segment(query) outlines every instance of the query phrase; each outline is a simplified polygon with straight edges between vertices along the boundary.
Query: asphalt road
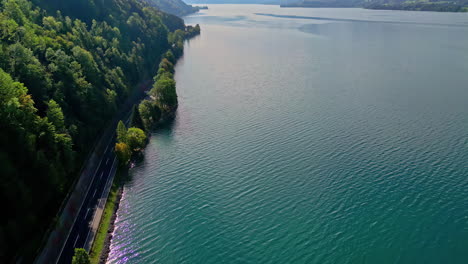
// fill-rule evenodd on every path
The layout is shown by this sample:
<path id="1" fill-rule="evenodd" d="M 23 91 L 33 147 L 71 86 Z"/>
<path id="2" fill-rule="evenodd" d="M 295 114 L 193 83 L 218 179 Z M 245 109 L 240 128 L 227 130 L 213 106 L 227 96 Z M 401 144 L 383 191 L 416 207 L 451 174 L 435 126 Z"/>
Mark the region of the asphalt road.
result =
<path id="1" fill-rule="evenodd" d="M 90 236 L 91 222 L 96 208 L 102 195 L 106 185 L 106 181 L 111 177 L 112 166 L 117 166 L 117 164 L 112 165 L 116 156 L 113 152 L 115 140 L 115 135 L 108 137 L 106 142 L 106 133 L 110 134 L 109 128 L 104 130 L 100 140 L 96 147 L 104 146 L 105 150 L 98 161 L 99 157 L 88 156 L 86 163 L 82 168 L 84 169 L 88 166 L 98 163 L 98 167 L 92 176 L 92 180 L 87 178 L 92 175 L 87 174 L 83 182 L 92 181 L 86 193 L 84 201 L 79 194 L 78 188 L 84 189 L 84 186 L 74 186 L 74 190 L 70 192 L 70 196 L 61 210 L 58 220 L 58 225 L 51 230 L 45 243 L 34 263 L 40 264 L 47 263 L 70 263 L 74 252 L 74 248 L 84 247 L 88 236 Z M 120 108 L 119 112 L 110 122 L 115 130 L 118 120 L 126 120 L 125 124 L 128 126 L 134 104 L 138 103 L 146 96 L 145 92 L 151 87 L 152 79 L 139 83 L 138 88 L 133 90 L 132 94 Z M 80 208 L 76 205 L 82 201 L 82 204 Z M 95 160 L 90 163 L 91 158 Z M 77 185 L 81 183 L 79 179 Z M 78 215 L 74 219 L 71 217 Z M 75 210 L 79 210 L 77 214 Z M 73 227 L 69 228 L 70 224 Z"/>
<path id="2" fill-rule="evenodd" d="M 91 224 L 93 220 L 94 213 L 99 203 L 99 199 L 105 196 L 104 191 L 109 179 L 112 178 L 111 175 L 113 167 L 117 166 L 117 161 L 116 156 L 113 150 L 115 142 L 115 134 L 108 142 L 97 169 L 96 169 L 91 185 L 88 190 L 86 196 L 70 233 L 58 259 L 58 263 L 69 264 L 71 263 L 75 248 L 84 248 L 86 242 L 91 230 Z"/>

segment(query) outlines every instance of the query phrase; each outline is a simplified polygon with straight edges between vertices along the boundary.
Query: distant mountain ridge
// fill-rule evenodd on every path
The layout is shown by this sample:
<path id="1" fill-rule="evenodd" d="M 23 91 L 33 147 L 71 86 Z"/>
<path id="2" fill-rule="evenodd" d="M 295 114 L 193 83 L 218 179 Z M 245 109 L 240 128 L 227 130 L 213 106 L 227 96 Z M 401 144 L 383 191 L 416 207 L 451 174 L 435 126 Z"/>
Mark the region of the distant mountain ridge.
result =
<path id="1" fill-rule="evenodd" d="M 280 4 L 280 0 L 188 0 L 187 2 L 191 4 L 273 4 L 278 5 Z"/>
<path id="2" fill-rule="evenodd" d="M 281 0 L 280 3 L 281 7 L 355 7 L 360 6 L 366 1 L 364 0 Z"/>
<path id="3" fill-rule="evenodd" d="M 282 7 L 304 7 L 317 8 L 321 7 L 342 8 L 360 7 L 370 9 L 399 10 L 428 11 L 451 12 L 468 12 L 468 0 L 399 0 L 188 0 L 189 3 L 194 4 L 274 4 L 272 5 L 278 4 Z"/>
<path id="4" fill-rule="evenodd" d="M 416 0 L 412 1 L 406 0 L 281 0 L 281 6 L 284 7 L 361 7 L 371 9 L 403 10 L 426 11 L 456 12 L 468 12 L 468 0 L 456 0 L 452 1 L 438 0 Z"/>

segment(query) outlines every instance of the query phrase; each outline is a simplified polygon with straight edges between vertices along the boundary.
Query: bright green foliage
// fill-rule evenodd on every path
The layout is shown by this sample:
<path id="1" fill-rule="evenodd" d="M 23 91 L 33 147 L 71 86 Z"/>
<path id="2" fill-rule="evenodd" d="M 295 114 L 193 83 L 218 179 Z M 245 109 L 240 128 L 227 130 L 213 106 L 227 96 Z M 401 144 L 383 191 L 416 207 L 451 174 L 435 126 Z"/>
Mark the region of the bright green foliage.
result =
<path id="1" fill-rule="evenodd" d="M 145 147 L 146 139 L 146 135 L 144 131 L 138 128 L 132 127 L 128 129 L 127 134 L 127 138 L 126 142 L 132 151 L 136 151 L 140 150 Z"/>
<path id="2" fill-rule="evenodd" d="M 84 159 L 92 147 L 92 143 L 133 91 L 137 84 L 154 75 L 155 63 L 161 59 L 173 45 L 169 41 L 169 31 L 185 31 L 183 19 L 163 13 L 140 0 L 75 0 L 71 1 L 57 0 L 1 0 L 0 5 L 0 147 L 0 200 L 9 202 L 5 204 L 7 215 L 0 220 L 0 263 L 22 262 L 30 263 L 47 229 L 75 179 Z"/>
<path id="3" fill-rule="evenodd" d="M 177 106 L 177 101 L 176 84 L 174 80 L 170 78 L 165 77 L 161 77 L 163 78 L 158 79 L 154 85 L 152 90 L 150 91 L 150 95 L 161 105 L 163 109 L 169 109 Z"/>
<path id="4" fill-rule="evenodd" d="M 66 134 L 62 134 L 47 117 L 40 117 L 32 99 L 24 85 L 13 80 L 9 74 L 0 69 L 0 122 L 1 127 L 0 134 L 0 167 L 2 168 L 0 186 L 0 199 L 10 202 L 4 204 L 4 209 L 7 213 L 0 221 L 0 231 L 5 242 L 0 250 L 0 256 L 4 257 L 9 250 L 17 249 L 22 239 L 26 239 L 25 235 L 35 231 L 44 220 L 39 217 L 47 212 L 50 207 L 50 202 L 58 199 L 60 194 L 64 189 L 67 182 L 71 181 L 70 174 L 75 171 L 75 154 L 72 149 L 72 139 Z M 63 126 L 60 114 L 60 107 L 51 103 L 50 115 L 54 121 Z M 27 249 L 27 245 L 23 245 L 22 249 Z"/>
<path id="5" fill-rule="evenodd" d="M 120 142 L 126 142 L 127 140 L 127 129 L 125 125 L 122 121 L 119 121 L 117 127 L 116 131 L 117 137 L 117 141 Z"/>
<path id="6" fill-rule="evenodd" d="M 125 166 L 129 163 L 132 153 L 130 147 L 125 143 L 121 143 L 117 142 L 115 146 L 115 152 L 121 166 Z"/>
<path id="7" fill-rule="evenodd" d="M 146 141 L 146 134 L 142 129 L 134 127 L 129 128 L 128 130 L 122 121 L 119 121 L 116 131 L 117 137 L 117 142 L 115 147 L 115 151 L 121 165 L 126 165 L 130 160 L 132 153 L 140 150 L 145 147 Z"/>
<path id="8" fill-rule="evenodd" d="M 75 251 L 75 255 L 74 255 L 72 260 L 72 264 L 90 264 L 90 261 L 89 256 L 86 250 L 82 248 L 76 248 Z"/>
<path id="9" fill-rule="evenodd" d="M 62 133 L 65 132 L 65 125 L 64 116 L 61 107 L 52 99 L 51 99 L 48 104 L 48 108 L 46 114 L 48 119 L 55 127 L 57 131 Z"/>
<path id="10" fill-rule="evenodd" d="M 149 131 L 159 120 L 161 116 L 161 111 L 157 104 L 154 100 L 143 100 L 140 104 L 138 108 L 145 130 Z"/>

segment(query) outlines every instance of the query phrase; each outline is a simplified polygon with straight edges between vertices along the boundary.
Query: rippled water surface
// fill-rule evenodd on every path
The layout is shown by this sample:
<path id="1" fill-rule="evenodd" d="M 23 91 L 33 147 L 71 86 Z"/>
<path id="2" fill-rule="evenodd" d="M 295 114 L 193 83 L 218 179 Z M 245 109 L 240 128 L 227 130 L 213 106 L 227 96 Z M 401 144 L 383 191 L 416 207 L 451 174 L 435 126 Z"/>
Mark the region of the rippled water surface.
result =
<path id="1" fill-rule="evenodd" d="M 143 162 L 130 171 L 131 179 L 125 187 L 111 248 L 109 263 L 468 263 L 468 14 L 384 11 L 354 9 L 281 9 L 275 6 L 247 5 L 209 5 L 210 9 L 186 18 L 186 23 L 201 23 L 202 35 L 185 44 L 185 57 L 177 63 L 176 78 L 180 105 L 174 125 L 153 134 Z"/>

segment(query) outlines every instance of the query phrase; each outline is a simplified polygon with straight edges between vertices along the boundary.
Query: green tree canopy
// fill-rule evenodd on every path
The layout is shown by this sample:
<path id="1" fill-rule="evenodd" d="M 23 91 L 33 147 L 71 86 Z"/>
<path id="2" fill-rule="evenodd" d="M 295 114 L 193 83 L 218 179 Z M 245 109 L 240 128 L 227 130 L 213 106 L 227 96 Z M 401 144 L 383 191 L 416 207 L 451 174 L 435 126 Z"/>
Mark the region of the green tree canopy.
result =
<path id="1" fill-rule="evenodd" d="M 163 58 L 160 63 L 159 65 L 159 69 L 162 70 L 169 72 L 172 74 L 174 74 L 174 67 L 173 63 L 171 63 L 168 59 L 164 58 Z"/>
<path id="2" fill-rule="evenodd" d="M 120 165 L 123 166 L 127 165 L 130 160 L 131 156 L 132 153 L 130 148 L 127 144 L 123 143 L 116 143 L 115 148 L 115 152 L 118 158 Z"/>
<path id="3" fill-rule="evenodd" d="M 48 120 L 54 125 L 57 131 L 61 133 L 65 132 L 65 126 L 64 115 L 60 106 L 52 99 L 48 102 L 47 116 Z"/>
<path id="4" fill-rule="evenodd" d="M 75 255 L 74 255 L 72 260 L 72 264 L 90 264 L 90 261 L 89 256 L 86 250 L 82 248 L 76 248 L 75 251 Z"/>
<path id="5" fill-rule="evenodd" d="M 176 62 L 175 56 L 174 55 L 172 51 L 170 50 L 169 50 L 165 53 L 164 58 L 165 58 L 174 65 Z"/>
<path id="6" fill-rule="evenodd" d="M 176 84 L 174 80 L 169 78 L 162 78 L 158 80 L 157 80 L 153 87 L 150 91 L 150 94 L 161 106 L 169 108 L 177 106 L 177 101 Z"/>
<path id="7" fill-rule="evenodd" d="M 127 142 L 127 129 L 125 125 L 122 121 L 119 121 L 117 127 L 116 131 L 117 137 L 117 141 L 119 142 L 123 142 L 123 143 Z"/>
<path id="8" fill-rule="evenodd" d="M 76 178 L 83 161 L 94 146 L 89 142 L 94 142 L 108 122 L 124 104 L 130 94 L 141 92 L 134 90 L 141 81 L 154 74 L 155 63 L 164 57 L 169 63 L 164 62 L 164 77 L 171 79 L 169 70 L 182 51 L 186 27 L 181 18 L 163 13 L 142 0 L 78 0 L 70 1 L 48 0 L 2 0 L 0 4 L 0 135 L 0 183 L 0 200 L 9 201 L 4 208 L 8 213 L 0 222 L 0 263 L 31 262 L 44 235 Z M 159 120 L 157 107 L 151 107 L 151 113 L 155 114 L 153 120 Z M 175 35 L 169 32 L 179 31 Z"/>
<path id="9" fill-rule="evenodd" d="M 127 134 L 127 140 L 126 142 L 132 151 L 137 151 L 143 148 L 144 148 L 146 141 L 146 136 L 143 130 L 142 130 L 138 128 L 132 127 L 128 129 Z"/>
<path id="10" fill-rule="evenodd" d="M 156 102 L 154 101 L 147 100 L 143 100 L 140 104 L 138 108 L 139 112 L 145 128 L 145 130 L 150 130 L 160 119 L 161 115 L 161 111 Z"/>
<path id="11" fill-rule="evenodd" d="M 104 1 L 86 0 L 65 1 L 49 0 L 1 0 L 0 5 L 0 165 L 0 200 L 9 201 L 4 209 L 9 212 L 0 222 L 0 263 L 32 262 L 45 233 L 78 174 L 78 169 L 93 146 L 90 142 L 94 142 L 107 123 L 116 113 L 141 81 L 154 74 L 155 62 L 165 55 L 172 45 L 168 40 L 169 30 L 186 30 L 182 19 L 163 13 L 142 0 L 108 0 Z"/>

